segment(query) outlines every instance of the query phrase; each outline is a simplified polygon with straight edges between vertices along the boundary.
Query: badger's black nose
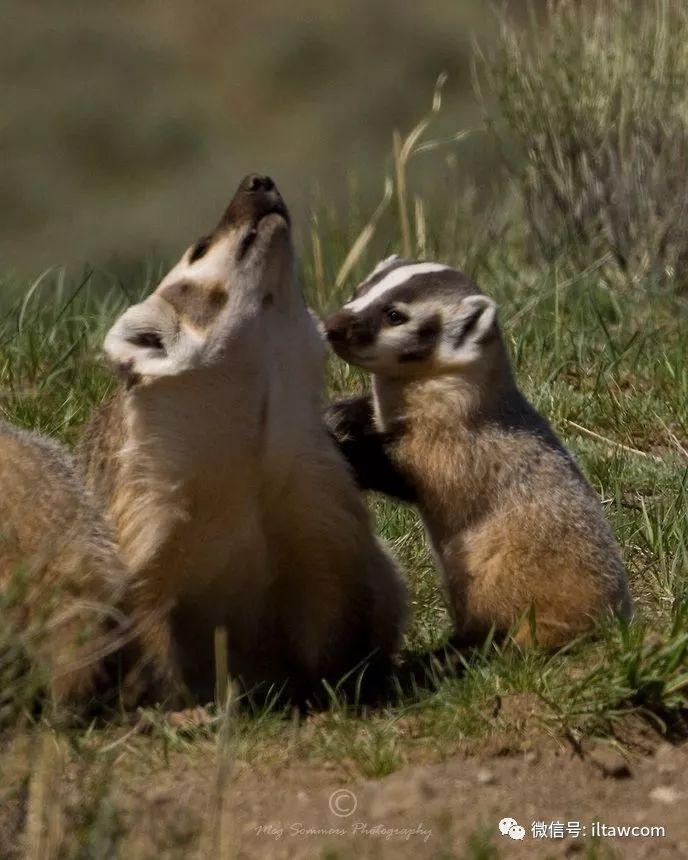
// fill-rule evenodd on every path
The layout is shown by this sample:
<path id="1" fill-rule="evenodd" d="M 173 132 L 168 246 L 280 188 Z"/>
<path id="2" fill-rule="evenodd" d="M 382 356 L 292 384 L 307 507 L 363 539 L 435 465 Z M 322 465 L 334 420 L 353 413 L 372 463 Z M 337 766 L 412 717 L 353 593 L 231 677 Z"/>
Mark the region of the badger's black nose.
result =
<path id="1" fill-rule="evenodd" d="M 249 174 L 241 181 L 237 190 L 223 216 L 217 229 L 221 229 L 250 221 L 256 224 L 263 216 L 273 213 L 282 215 L 289 224 L 289 214 L 286 206 L 274 182 L 270 177 L 259 174 Z"/>
<path id="2" fill-rule="evenodd" d="M 243 185 L 248 192 L 268 192 L 274 189 L 274 182 L 270 177 L 257 174 L 251 174 L 245 178 Z"/>
<path id="3" fill-rule="evenodd" d="M 348 339 L 350 330 L 350 325 L 352 318 L 352 314 L 346 311 L 340 311 L 331 315 L 324 320 L 324 325 L 326 336 L 331 343 L 342 343 Z"/>

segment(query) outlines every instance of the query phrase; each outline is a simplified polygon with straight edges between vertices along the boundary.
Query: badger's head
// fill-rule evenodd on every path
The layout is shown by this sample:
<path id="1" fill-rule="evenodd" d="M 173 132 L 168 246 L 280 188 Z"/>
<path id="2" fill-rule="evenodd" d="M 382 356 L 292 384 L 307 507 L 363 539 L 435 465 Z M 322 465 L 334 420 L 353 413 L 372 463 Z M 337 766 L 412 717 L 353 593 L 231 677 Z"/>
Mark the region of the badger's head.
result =
<path id="1" fill-rule="evenodd" d="M 379 264 L 356 290 L 352 299 L 339 311 L 324 321 L 327 338 L 337 354 L 347 361 L 381 376 L 408 377 L 441 375 L 466 371 L 475 366 L 492 345 L 501 343 L 496 316 L 496 305 L 463 274 L 439 263 L 415 262 L 392 257 Z"/>
<path id="2" fill-rule="evenodd" d="M 250 175 L 243 180 L 216 228 L 192 245 L 149 297 L 126 311 L 107 334 L 104 347 L 108 356 L 130 384 L 177 375 L 186 371 L 218 364 L 226 358 L 228 342 L 244 326 L 300 298 L 292 274 L 293 262 L 288 211 L 272 180 L 266 176 Z"/>

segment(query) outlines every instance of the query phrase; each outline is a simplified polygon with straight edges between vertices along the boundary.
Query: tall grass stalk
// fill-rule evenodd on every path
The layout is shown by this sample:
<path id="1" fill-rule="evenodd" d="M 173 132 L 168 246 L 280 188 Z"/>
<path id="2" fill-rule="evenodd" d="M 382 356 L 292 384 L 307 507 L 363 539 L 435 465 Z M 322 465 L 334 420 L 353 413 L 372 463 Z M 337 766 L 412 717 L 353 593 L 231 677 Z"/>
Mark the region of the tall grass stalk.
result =
<path id="1" fill-rule="evenodd" d="M 463 130 L 447 138 L 423 140 L 442 107 L 442 92 L 447 80 L 447 75 L 443 73 L 438 78 L 434 90 L 431 109 L 404 138 L 399 131 L 394 131 L 392 140 L 393 178 L 386 177 L 382 199 L 352 244 L 336 275 L 335 285 L 338 290 L 342 287 L 354 268 L 360 261 L 374 236 L 382 217 L 395 197 L 397 204 L 399 246 L 404 256 L 410 258 L 416 254 L 423 257 L 427 249 L 427 227 L 425 215 L 426 207 L 422 197 L 417 194 L 412 198 L 415 218 L 416 241 L 414 246 L 411 229 L 411 206 L 408 176 L 408 165 L 412 158 L 422 153 L 433 151 L 440 147 L 458 143 L 470 134 L 470 130 Z"/>

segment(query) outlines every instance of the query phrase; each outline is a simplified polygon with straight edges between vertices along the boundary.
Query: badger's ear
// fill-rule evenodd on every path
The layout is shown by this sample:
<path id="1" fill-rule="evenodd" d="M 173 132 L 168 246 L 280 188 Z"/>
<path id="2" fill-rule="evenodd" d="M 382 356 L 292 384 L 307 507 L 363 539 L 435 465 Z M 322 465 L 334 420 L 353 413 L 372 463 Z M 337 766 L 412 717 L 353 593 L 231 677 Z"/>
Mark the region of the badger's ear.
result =
<path id="1" fill-rule="evenodd" d="M 180 332 L 178 319 L 173 307 L 154 294 L 140 304 L 131 307 L 119 318 L 107 334 L 104 343 L 104 351 L 114 367 L 128 384 L 143 377 L 152 378 L 177 375 L 195 365 L 197 356 L 202 345 L 192 332 Z"/>
<path id="2" fill-rule="evenodd" d="M 449 360 L 460 363 L 469 362 L 476 358 L 482 345 L 489 341 L 497 332 L 497 305 L 492 299 L 482 295 L 471 295 L 462 300 L 455 316 L 445 325 L 444 352 Z"/>

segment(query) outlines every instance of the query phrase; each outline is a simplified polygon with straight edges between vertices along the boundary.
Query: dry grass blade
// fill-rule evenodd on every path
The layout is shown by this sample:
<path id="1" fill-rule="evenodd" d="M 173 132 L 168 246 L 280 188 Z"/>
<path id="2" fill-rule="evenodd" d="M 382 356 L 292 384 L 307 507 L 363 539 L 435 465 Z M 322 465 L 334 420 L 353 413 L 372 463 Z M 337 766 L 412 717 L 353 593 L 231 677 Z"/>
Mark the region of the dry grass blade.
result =
<path id="1" fill-rule="evenodd" d="M 410 257 L 413 251 L 411 241 L 410 221 L 407 194 L 407 180 L 406 173 L 407 163 L 416 150 L 416 146 L 441 108 L 442 100 L 442 90 L 447 79 L 446 73 L 442 73 L 437 80 L 433 96 L 432 106 L 429 115 L 423 118 L 411 131 L 403 141 L 399 132 L 395 131 L 393 137 L 393 151 L 399 219 L 402 238 L 402 245 L 404 256 Z"/>
<path id="2" fill-rule="evenodd" d="M 216 701 L 220 707 L 226 702 L 229 683 L 228 656 L 228 636 L 226 627 L 216 627 L 214 633 L 214 644 L 215 670 L 216 678 L 215 683 Z"/>
<path id="3" fill-rule="evenodd" d="M 415 154 L 436 149 L 443 145 L 463 140 L 471 131 L 461 131 L 445 139 L 430 141 L 423 144 L 419 142 L 442 107 L 442 91 L 448 77 L 444 72 L 438 77 L 434 90 L 431 111 L 411 131 L 404 139 L 396 130 L 393 139 L 394 183 L 388 178 L 385 183 L 385 191 L 381 202 L 353 244 L 338 272 L 335 281 L 336 288 L 340 288 L 345 282 L 352 269 L 361 258 L 374 235 L 378 222 L 388 206 L 394 191 L 396 191 L 403 254 L 408 257 L 412 256 L 413 252 L 406 172 L 408 162 Z M 425 240 L 417 242 L 419 249 L 424 254 Z M 419 223 L 416 218 L 417 233 Z"/>
<path id="4" fill-rule="evenodd" d="M 325 279 L 323 258 L 320 237 L 314 224 L 311 233 L 312 252 L 313 262 L 313 272 L 315 285 L 318 292 L 322 293 L 325 288 Z"/>
<path id="5" fill-rule="evenodd" d="M 411 154 L 415 155 L 435 150 L 441 147 L 449 145 L 453 143 L 460 142 L 480 129 L 475 128 L 461 130 L 450 136 L 429 141 L 418 145 Z"/>
<path id="6" fill-rule="evenodd" d="M 432 106 L 429 114 L 420 121 L 408 135 L 404 141 L 400 149 L 400 158 L 403 165 L 405 165 L 416 150 L 416 145 L 433 120 L 440 113 L 442 102 L 442 92 L 448 78 L 447 74 L 443 72 L 439 76 L 436 82 L 433 94 Z"/>
<path id="7" fill-rule="evenodd" d="M 397 199 L 400 225 L 402 237 L 403 255 L 408 258 L 412 253 L 409 217 L 407 203 L 406 178 L 405 168 L 406 162 L 404 155 L 406 144 L 402 144 L 400 133 L 395 131 L 393 137 L 393 145 Z M 420 134 L 425 129 L 426 124 L 421 124 L 417 130 Z"/>
<path id="8" fill-rule="evenodd" d="M 335 287 L 340 288 L 346 281 L 351 271 L 361 258 L 374 235 L 377 224 L 389 205 L 392 198 L 394 188 L 391 179 L 386 177 L 383 196 L 371 218 L 360 233 L 347 254 L 335 278 Z"/>
<path id="9" fill-rule="evenodd" d="M 414 202 L 414 215 L 416 235 L 416 250 L 419 257 L 425 258 L 427 250 L 427 225 L 425 211 L 425 207 L 423 199 L 416 195 Z"/>
<path id="10" fill-rule="evenodd" d="M 64 743 L 51 733 L 45 731 L 37 739 L 36 762 L 32 770 L 29 786 L 26 822 L 24 833 L 24 855 L 31 860 L 55 860 L 59 856 L 64 834 L 63 812 L 60 801 L 60 786 L 65 759 Z"/>
<path id="11" fill-rule="evenodd" d="M 655 413 L 656 416 L 660 422 L 668 437 L 671 443 L 676 449 L 681 454 L 688 460 L 688 451 L 675 434 L 661 417 Z"/>
<path id="12" fill-rule="evenodd" d="M 581 425 L 566 418 L 565 423 L 580 433 L 615 448 L 620 449 L 638 456 L 658 462 L 663 463 L 664 459 L 661 457 L 621 443 L 604 436 Z"/>
<path id="13" fill-rule="evenodd" d="M 217 766 L 215 788 L 211 801 L 212 809 L 206 820 L 205 829 L 201 839 L 201 851 L 199 858 L 212 857 L 221 860 L 233 860 L 237 855 L 237 836 L 235 829 L 232 805 L 232 774 L 235 755 L 234 742 L 234 724 L 236 705 L 236 699 L 231 683 L 227 688 L 217 744 Z"/>

